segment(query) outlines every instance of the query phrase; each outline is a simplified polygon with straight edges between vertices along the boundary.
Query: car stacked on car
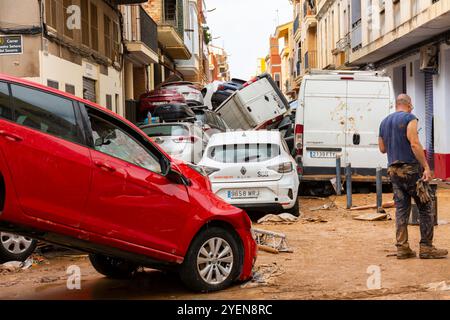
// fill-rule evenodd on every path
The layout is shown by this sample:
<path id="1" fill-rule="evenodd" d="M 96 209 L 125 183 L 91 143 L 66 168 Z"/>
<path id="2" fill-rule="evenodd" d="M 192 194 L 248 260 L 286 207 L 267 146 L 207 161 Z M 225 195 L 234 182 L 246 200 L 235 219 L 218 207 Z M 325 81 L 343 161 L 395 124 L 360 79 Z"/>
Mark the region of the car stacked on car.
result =
<path id="1" fill-rule="evenodd" d="M 105 108 L 54 89 L 0 74 L 0 176 L 1 186 L 0 231 L 17 234 L 86 251 L 97 271 L 109 277 L 128 277 L 140 266 L 162 269 L 178 270 L 185 284 L 194 290 L 207 291 L 223 289 L 236 280 L 250 279 L 256 254 L 256 245 L 251 232 L 251 222 L 245 212 L 223 201 L 212 192 L 210 181 L 201 168 L 172 158 L 136 126 Z"/>
<path id="2" fill-rule="evenodd" d="M 284 139 L 293 124 L 276 112 L 276 119 L 269 119 L 266 111 L 258 109 L 258 104 L 253 104 L 247 116 L 241 109 L 246 105 L 235 105 L 229 109 L 224 103 L 244 89 L 247 101 L 263 100 L 273 108 L 285 110 L 284 97 L 277 97 L 279 90 L 274 90 L 270 76 L 256 78 L 249 82 L 234 79 L 228 83 L 203 88 L 192 82 L 171 82 L 162 84 L 155 90 L 141 96 L 138 110 L 139 118 L 136 125 L 93 103 L 38 84 L 0 74 L 0 260 L 24 260 L 35 249 L 37 239 L 86 251 L 95 269 L 108 277 L 119 278 L 130 276 L 141 266 L 164 270 L 177 270 L 185 284 L 193 290 L 210 291 L 223 289 L 235 281 L 250 279 L 256 256 L 256 244 L 251 231 L 251 220 L 245 210 L 255 209 L 299 215 L 297 192 L 299 186 L 296 164 Z M 231 119 L 239 118 L 238 112 L 257 128 L 259 119 L 277 131 L 227 131 L 237 123 L 227 123 L 211 104 L 211 98 L 225 90 L 230 94 L 218 108 Z M 253 100 L 251 87 L 260 87 L 265 80 L 265 90 L 256 90 Z"/>

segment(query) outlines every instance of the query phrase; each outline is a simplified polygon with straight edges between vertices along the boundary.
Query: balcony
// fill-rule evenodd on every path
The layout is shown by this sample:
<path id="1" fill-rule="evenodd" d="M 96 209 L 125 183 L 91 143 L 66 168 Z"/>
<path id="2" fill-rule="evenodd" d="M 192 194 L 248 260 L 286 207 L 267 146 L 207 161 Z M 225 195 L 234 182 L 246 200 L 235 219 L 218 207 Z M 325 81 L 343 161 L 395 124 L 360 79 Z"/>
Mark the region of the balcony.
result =
<path id="1" fill-rule="evenodd" d="M 305 70 L 309 71 L 309 70 L 318 68 L 317 67 L 317 51 L 313 50 L 315 51 L 311 51 L 305 52 L 304 58 Z"/>
<path id="2" fill-rule="evenodd" d="M 184 34 L 183 23 L 179 23 L 184 21 L 184 14 L 182 7 L 178 7 L 178 1 L 174 0 L 161 0 L 163 5 L 163 8 L 161 16 L 161 21 L 158 26 L 158 39 L 163 49 L 172 59 L 183 60 L 187 60 L 191 59 L 192 55 L 191 53 L 184 43 Z"/>
<path id="3" fill-rule="evenodd" d="M 336 47 L 333 51 L 333 54 L 336 54 L 344 52 L 349 48 L 350 48 L 350 33 L 348 33 L 336 43 Z"/>
<path id="4" fill-rule="evenodd" d="M 309 27 L 313 27 L 317 26 L 317 22 L 316 15 L 317 13 L 315 5 L 315 1 L 305 0 L 303 10 L 303 21 L 306 31 Z M 314 6 L 309 5 L 311 1 Z"/>
<path id="5" fill-rule="evenodd" d="M 125 33 L 125 45 L 128 52 L 128 57 L 140 64 L 147 65 L 153 63 L 158 63 L 158 40 L 157 25 L 143 8 L 136 6 L 123 9 L 124 10 L 131 10 L 131 21 L 126 21 L 126 17 L 123 22 L 126 23 L 126 28 L 128 32 Z"/>

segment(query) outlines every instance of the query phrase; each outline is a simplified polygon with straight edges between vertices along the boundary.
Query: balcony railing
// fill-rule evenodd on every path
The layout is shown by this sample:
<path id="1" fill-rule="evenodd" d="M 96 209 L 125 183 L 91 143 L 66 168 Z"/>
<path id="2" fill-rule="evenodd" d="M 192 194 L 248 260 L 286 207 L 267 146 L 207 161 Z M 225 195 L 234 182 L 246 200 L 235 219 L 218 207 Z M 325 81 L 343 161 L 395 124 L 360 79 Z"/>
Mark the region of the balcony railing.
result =
<path id="1" fill-rule="evenodd" d="M 311 50 L 307 52 L 306 51 L 304 59 L 305 57 L 305 60 L 304 61 L 306 70 L 311 69 L 317 68 L 317 51 L 313 50 Z"/>
<path id="2" fill-rule="evenodd" d="M 350 33 L 348 33 L 336 43 L 336 50 L 339 52 L 343 52 L 348 48 L 350 47 Z"/>
<path id="3" fill-rule="evenodd" d="M 156 53 L 158 50 L 158 37 L 157 24 L 153 20 L 141 6 L 140 9 L 140 21 L 141 37 L 141 41 L 145 44 Z"/>

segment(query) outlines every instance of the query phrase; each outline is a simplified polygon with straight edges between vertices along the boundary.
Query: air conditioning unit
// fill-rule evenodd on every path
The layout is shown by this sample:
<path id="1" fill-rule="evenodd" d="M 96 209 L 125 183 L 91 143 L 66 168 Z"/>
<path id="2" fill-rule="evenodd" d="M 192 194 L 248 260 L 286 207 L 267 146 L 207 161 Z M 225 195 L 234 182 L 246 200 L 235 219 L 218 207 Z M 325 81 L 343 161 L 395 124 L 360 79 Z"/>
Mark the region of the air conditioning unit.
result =
<path id="1" fill-rule="evenodd" d="M 438 73 L 439 61 L 439 50 L 438 46 L 434 45 L 428 45 L 430 46 L 425 46 L 420 49 L 420 70 L 424 72 L 434 73 Z"/>

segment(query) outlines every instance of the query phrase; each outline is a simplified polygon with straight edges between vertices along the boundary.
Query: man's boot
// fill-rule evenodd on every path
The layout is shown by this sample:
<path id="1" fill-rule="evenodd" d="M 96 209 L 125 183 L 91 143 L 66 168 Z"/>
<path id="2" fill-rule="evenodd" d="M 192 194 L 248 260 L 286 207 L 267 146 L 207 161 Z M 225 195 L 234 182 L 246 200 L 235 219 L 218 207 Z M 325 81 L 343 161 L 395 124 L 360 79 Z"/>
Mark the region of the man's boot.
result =
<path id="1" fill-rule="evenodd" d="M 445 249 L 439 249 L 433 246 L 420 245 L 420 251 L 419 255 L 421 259 L 439 259 L 447 257 L 448 253 L 449 252 Z"/>
<path id="2" fill-rule="evenodd" d="M 397 250 L 397 259 L 404 259 L 415 258 L 416 256 L 416 252 L 411 249 L 409 248 L 411 247 L 398 247 Z"/>

